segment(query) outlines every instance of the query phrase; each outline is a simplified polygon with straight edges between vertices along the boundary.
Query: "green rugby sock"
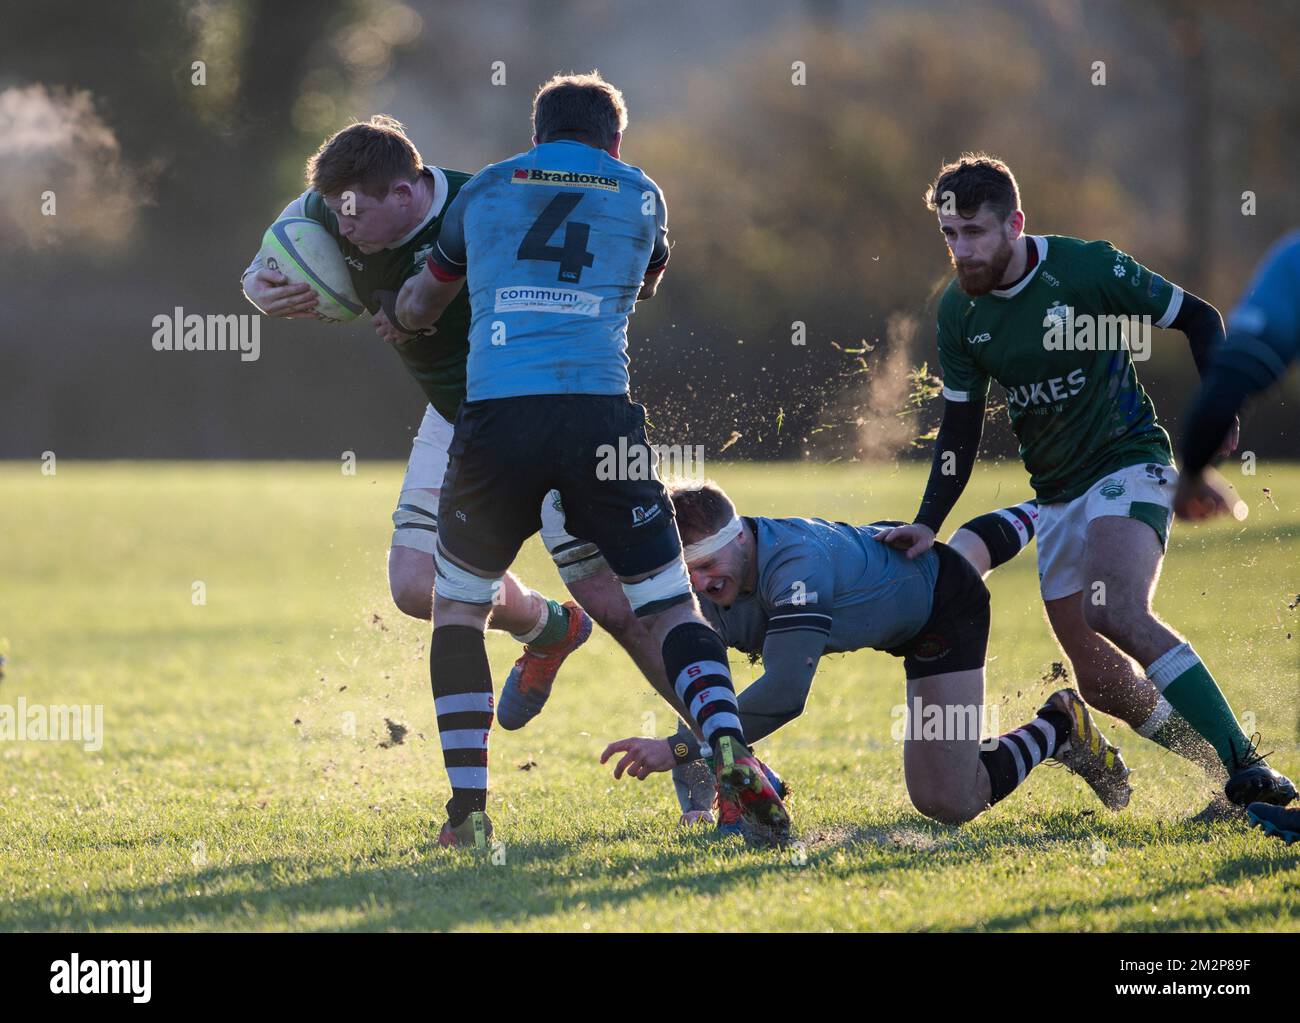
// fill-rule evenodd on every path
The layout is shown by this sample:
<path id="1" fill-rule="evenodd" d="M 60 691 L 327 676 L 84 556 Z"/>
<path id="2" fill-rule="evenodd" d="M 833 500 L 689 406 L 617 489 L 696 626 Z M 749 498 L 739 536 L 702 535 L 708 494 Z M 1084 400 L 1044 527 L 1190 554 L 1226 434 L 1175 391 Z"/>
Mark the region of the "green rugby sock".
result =
<path id="1" fill-rule="evenodd" d="M 1171 706 L 1164 696 L 1160 696 L 1155 709 L 1146 722 L 1134 729 L 1138 734 L 1164 748 L 1190 761 L 1203 769 L 1213 781 L 1221 785 L 1227 781 L 1227 775 L 1214 747 L 1188 723 L 1186 719 Z"/>
<path id="2" fill-rule="evenodd" d="M 531 633 L 514 635 L 515 639 L 530 646 L 544 647 L 562 642 L 567 637 L 569 626 L 569 610 L 555 601 L 543 597 L 545 608 L 537 626 Z"/>
<path id="3" fill-rule="evenodd" d="M 1236 771 L 1240 756 L 1251 746 L 1221 690 L 1208 670 L 1189 644 L 1183 642 L 1168 651 L 1146 668 L 1146 673 L 1167 701 L 1185 720 L 1189 726 L 1211 744 L 1224 767 L 1230 774 Z"/>

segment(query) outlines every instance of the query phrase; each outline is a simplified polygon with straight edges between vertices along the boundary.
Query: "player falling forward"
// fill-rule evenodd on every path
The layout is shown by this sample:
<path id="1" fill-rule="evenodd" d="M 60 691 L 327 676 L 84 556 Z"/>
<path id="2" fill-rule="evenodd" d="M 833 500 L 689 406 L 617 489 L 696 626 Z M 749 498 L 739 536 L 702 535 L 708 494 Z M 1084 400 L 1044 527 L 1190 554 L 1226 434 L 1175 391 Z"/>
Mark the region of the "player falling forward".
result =
<path id="1" fill-rule="evenodd" d="M 665 205 L 659 187 L 641 171 L 618 159 L 627 112 L 620 92 L 595 74 L 552 78 L 534 97 L 534 149 L 484 169 L 463 187 L 449 208 L 426 270 L 406 283 L 396 305 L 399 329 L 419 329 L 437 320 L 469 278 L 472 313 L 467 398 L 458 415 L 440 504 L 431 675 L 452 795 L 443 832 L 459 844 L 486 832 L 486 753 L 492 686 L 482 633 L 495 586 L 538 524 L 529 510 L 550 490 L 559 491 L 573 535 L 594 543 L 620 580 L 629 605 L 660 645 L 669 702 L 689 715 L 716 752 L 721 799 L 760 832 L 780 841 L 790 822 L 779 796 L 745 745 L 722 641 L 701 616 L 690 587 L 671 504 L 657 476 L 599 472 L 602 451 L 648 450 L 644 408 L 629 401 L 625 330 L 638 298 L 653 298 L 669 256 Z"/>
<path id="2" fill-rule="evenodd" d="M 1216 681 L 1189 643 L 1153 614 L 1151 600 L 1165 551 L 1177 476 L 1167 435 L 1157 423 L 1153 404 L 1138 382 L 1129 348 L 1097 343 L 1109 316 L 1135 316 L 1185 332 L 1200 371 L 1222 335 L 1222 321 L 1213 306 L 1169 283 L 1106 242 L 1025 234 L 1018 189 L 1007 165 L 985 155 L 970 155 L 944 167 L 926 197 L 936 212 L 957 274 L 944 293 L 938 310 L 938 333 L 945 402 L 930 478 L 914 524 L 886 531 L 877 538 L 893 544 L 906 539 L 910 558 L 926 551 L 970 477 L 978 448 L 990 378 L 1006 390 L 1009 413 L 1040 507 L 1038 555 L 1041 594 L 1054 632 L 1073 667 L 1083 695 L 1093 707 L 1123 719 L 1142 735 L 1213 770 L 1231 803 L 1241 807 L 1256 801 L 1284 805 L 1297 795 L 1293 783 L 1269 767 L 1240 727 Z"/>
<path id="3" fill-rule="evenodd" d="M 694 590 L 706 599 L 706 614 L 729 647 L 763 655 L 764 674 L 738 695 L 739 716 L 747 737 L 755 742 L 802 714 L 822 654 L 875 648 L 902 658 L 907 684 L 907 730 L 904 745 L 905 780 L 913 805 L 927 817 L 950 824 L 964 823 L 1010 794 L 1043 760 L 1054 759 L 1082 777 L 1109 809 L 1120 810 L 1129 802 L 1128 771 L 1118 751 L 1097 728 L 1083 700 L 1070 688 L 1053 693 L 1031 722 L 990 742 L 981 743 L 985 661 L 990 620 L 989 592 L 971 562 L 941 542 L 914 558 L 876 541 L 889 522 L 858 526 L 818 519 L 738 517 L 730 499 L 715 483 L 674 485 L 671 492 Z M 652 772 L 672 769 L 689 786 L 689 775 L 675 769 L 699 759 L 703 750 L 684 729 L 668 740 L 633 738 L 612 743 L 602 754 L 602 763 L 621 751 L 614 773 L 643 779 Z M 697 795 L 682 821 L 708 808 L 708 789 L 692 786 Z M 724 805 L 718 825 L 725 829 L 732 823 Z"/>
<path id="4" fill-rule="evenodd" d="M 1175 512 L 1184 519 L 1198 520 L 1244 506 L 1209 464 L 1248 398 L 1263 391 L 1281 379 L 1290 364 L 1300 355 L 1300 232 L 1294 232 L 1277 243 L 1261 263 L 1242 300 L 1229 317 L 1225 343 L 1215 351 L 1212 362 L 1186 418 L 1188 423 L 1181 450 L 1182 472 L 1175 498 Z M 1289 842 L 1300 840 L 1300 808 L 1287 808 L 1258 803 L 1246 807 L 1253 823 Z"/>

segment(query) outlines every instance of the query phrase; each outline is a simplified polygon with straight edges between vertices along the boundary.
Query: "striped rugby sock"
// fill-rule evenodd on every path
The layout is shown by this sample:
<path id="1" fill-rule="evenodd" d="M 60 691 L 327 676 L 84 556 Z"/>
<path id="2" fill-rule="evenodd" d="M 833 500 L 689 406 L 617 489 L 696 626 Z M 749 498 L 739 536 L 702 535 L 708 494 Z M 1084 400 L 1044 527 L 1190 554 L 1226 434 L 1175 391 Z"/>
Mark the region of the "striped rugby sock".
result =
<path id="1" fill-rule="evenodd" d="M 485 810 L 488 779 L 488 738 L 494 715 L 493 689 L 483 633 L 478 629 L 461 625 L 447 625 L 434 628 L 430 648 L 430 675 L 445 766 L 452 790 L 452 797 L 446 806 L 451 825 L 458 826 L 471 812 Z"/>
<path id="2" fill-rule="evenodd" d="M 1041 709 L 1035 719 L 1021 728 L 999 737 L 996 748 L 980 750 L 980 760 L 987 770 L 991 783 L 990 805 L 999 802 L 1023 782 L 1033 768 L 1055 753 L 1069 738 L 1072 728 L 1068 715 L 1048 705 Z"/>
<path id="3" fill-rule="evenodd" d="M 727 661 L 726 649 L 720 637 L 707 624 L 691 621 L 680 624 L 668 632 L 662 646 L 664 664 L 667 677 L 673 680 L 676 693 L 702 731 L 706 745 L 716 746 L 716 739 L 729 735 L 743 744 L 745 740 L 738 713 L 736 699 Z"/>
<path id="4" fill-rule="evenodd" d="M 1031 500 L 1017 505 L 1004 508 L 979 516 L 963 524 L 961 528 L 975 533 L 985 544 L 990 556 L 990 567 L 995 568 L 1013 558 L 1035 538 L 1039 514 L 1037 500 Z"/>

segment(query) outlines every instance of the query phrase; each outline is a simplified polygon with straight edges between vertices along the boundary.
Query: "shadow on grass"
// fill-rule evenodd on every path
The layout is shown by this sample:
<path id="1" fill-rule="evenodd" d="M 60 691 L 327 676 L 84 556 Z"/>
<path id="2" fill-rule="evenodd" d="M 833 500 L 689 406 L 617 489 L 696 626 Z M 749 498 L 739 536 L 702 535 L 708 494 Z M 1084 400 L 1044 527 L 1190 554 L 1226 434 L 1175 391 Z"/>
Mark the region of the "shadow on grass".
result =
<path id="1" fill-rule="evenodd" d="M 1197 876 L 1172 879 L 1141 892 L 1109 897 L 1063 898 L 1060 904 L 1031 906 L 1017 912 L 992 916 L 981 922 L 979 930 L 1000 931 L 1031 927 L 1045 918 L 1056 919 L 1077 909 L 1090 913 L 1145 909 L 1147 918 L 1141 923 L 1121 923 L 1115 928 L 1120 931 L 1221 930 L 1227 925 L 1258 929 L 1260 918 L 1275 915 L 1295 915 L 1295 896 L 1283 894 L 1266 902 L 1255 901 L 1239 907 L 1216 908 L 1213 914 L 1202 913 L 1197 906 L 1179 907 L 1175 917 L 1168 912 L 1150 912 L 1150 906 L 1185 894 L 1194 895 L 1213 885 L 1231 885 L 1242 880 L 1257 877 L 1266 870 L 1271 861 L 1263 856 L 1243 855 L 1224 862 L 1209 876 L 1198 872 Z"/>
<path id="2" fill-rule="evenodd" d="M 7 930 L 119 930 L 124 928 L 241 929 L 245 927 L 338 930 L 416 930 L 485 929 L 522 924 L 543 915 L 588 909 L 595 910 L 641 898 L 689 891 L 707 895 L 787 869 L 769 855 L 750 855 L 738 842 L 716 843 L 702 857 L 692 855 L 696 841 L 689 838 L 664 844 L 653 855 L 607 868 L 587 847 L 565 842 L 521 842 L 508 845 L 504 864 L 493 864 L 490 854 L 441 849 L 431 845 L 409 850 L 402 864 L 340 868 L 289 856 L 210 867 L 173 881 L 120 889 L 94 897 L 111 899 L 113 904 L 86 912 L 59 912 L 51 903 L 67 908 L 72 900 L 55 895 L 12 900 L 0 916 L 0 926 Z M 359 913 L 364 918 L 353 922 L 299 923 L 305 916 Z M 707 861 L 715 864 L 682 877 L 684 869 Z"/>
<path id="3" fill-rule="evenodd" d="M 526 925 L 542 916 L 613 909 L 642 900 L 708 896 L 791 878 L 791 857 L 802 854 L 822 882 L 991 864 L 1001 857 L 1104 838 L 1114 855 L 1159 841 L 1204 842 L 1214 837 L 1214 827 L 1181 823 L 1156 835 L 1121 819 L 1072 810 L 1044 814 L 1027 827 L 1023 821 L 994 822 L 977 830 L 954 829 L 902 811 L 874 815 L 864 822 L 808 827 L 791 850 L 747 850 L 736 840 L 720 840 L 709 832 L 664 834 L 628 827 L 568 841 L 513 842 L 505 850 L 505 862 L 497 865 L 488 854 L 439 849 L 431 843 L 392 846 L 371 855 L 399 858 L 391 864 L 322 864 L 304 856 L 286 855 L 207 868 L 174 880 L 90 895 L 111 904 L 79 913 L 71 897 L 55 894 L 11 900 L 0 918 L 5 930 L 237 929 L 410 930 L 492 929 Z M 1277 859 L 1264 854 L 1241 856 L 1218 866 L 1213 874 L 1176 879 L 1143 892 L 1107 898 L 1095 893 L 1053 906 L 1034 905 L 981 920 L 979 929 L 1003 930 L 1027 927 L 1075 908 L 1091 912 L 1138 907 L 1218 883 L 1227 885 L 1278 867 Z M 1282 908 L 1255 903 L 1206 921 L 1206 926 L 1241 923 Z M 1197 926 L 1183 914 L 1176 921 L 1153 915 L 1152 927 Z M 650 845 L 647 855 L 636 855 L 636 848 Z M 126 844 L 152 844 L 148 838 Z"/>

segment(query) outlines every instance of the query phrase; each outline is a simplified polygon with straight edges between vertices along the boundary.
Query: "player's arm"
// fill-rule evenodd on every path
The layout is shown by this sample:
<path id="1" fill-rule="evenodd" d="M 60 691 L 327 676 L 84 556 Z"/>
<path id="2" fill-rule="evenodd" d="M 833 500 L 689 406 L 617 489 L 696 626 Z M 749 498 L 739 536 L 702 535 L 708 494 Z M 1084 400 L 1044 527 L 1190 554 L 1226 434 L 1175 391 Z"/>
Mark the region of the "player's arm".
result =
<path id="1" fill-rule="evenodd" d="M 976 365 L 964 347 L 956 326 L 947 323 L 941 307 L 939 323 L 939 354 L 943 380 L 944 410 L 935 442 L 931 469 L 920 505 L 912 525 L 888 528 L 875 535 L 875 539 L 905 551 L 909 558 L 917 558 L 931 547 L 940 529 L 968 483 L 976 460 L 982 435 L 989 379 Z"/>
<path id="2" fill-rule="evenodd" d="M 431 256 L 426 265 L 426 271 L 409 278 L 397 296 L 394 313 L 389 315 L 390 322 L 400 331 L 408 333 L 417 333 L 433 326 L 463 287 L 465 280 L 463 276 L 455 277 L 442 276 L 445 272 L 435 266 Z"/>
<path id="3" fill-rule="evenodd" d="M 762 654 L 764 674 L 737 696 L 738 712 L 747 741 L 756 742 L 802 714 L 821 657 L 831 632 L 835 585 L 835 565 L 821 547 L 810 543 L 790 545 L 766 564 L 758 584 L 763 607 L 770 609 L 765 627 Z"/>
<path id="4" fill-rule="evenodd" d="M 1184 291 L 1178 311 L 1168 326 L 1182 332 L 1186 337 L 1199 375 L 1204 378 L 1209 369 L 1213 353 L 1221 344 L 1225 337 L 1223 319 L 1217 308 L 1207 301 L 1189 292 Z"/>
<path id="5" fill-rule="evenodd" d="M 1168 327 L 1181 331 L 1186 336 L 1192 356 L 1201 380 L 1205 380 L 1216 352 L 1221 349 L 1225 340 L 1224 323 L 1219 310 L 1209 302 L 1180 288 L 1182 296 L 1177 312 L 1168 323 Z M 1211 455 L 1226 456 L 1236 449 L 1239 439 L 1240 422 L 1236 415 L 1239 405 L 1233 411 L 1219 436 Z"/>
<path id="6" fill-rule="evenodd" d="M 770 630 L 764 643 L 763 656 L 764 674 L 736 697 L 745 738 L 752 743 L 764 738 L 802 714 L 811 689 L 819 660 L 825 649 L 829 629 L 830 617 L 822 615 L 826 629 L 811 626 L 777 633 Z"/>
<path id="7" fill-rule="evenodd" d="M 1208 371 L 1202 374 L 1202 385 L 1187 415 L 1181 455 L 1183 473 L 1195 476 L 1210 463 L 1249 397 L 1263 391 L 1279 380 L 1300 350 L 1300 234 L 1279 245 L 1269 254 L 1252 282 L 1242 303 L 1230 314 L 1228 334 L 1221 349 L 1216 350 Z"/>
<path id="8" fill-rule="evenodd" d="M 663 275 L 663 269 L 653 273 L 648 270 L 637 296 L 638 301 L 647 299 L 654 298 L 657 293 L 658 287 Z"/>
<path id="9" fill-rule="evenodd" d="M 265 315 L 290 318 L 311 317 L 319 298 L 307 283 L 291 284 L 282 273 L 264 266 L 259 252 L 241 276 L 241 288 L 246 298 Z M 304 194 L 287 205 L 276 220 L 304 216 Z"/>
<path id="10" fill-rule="evenodd" d="M 802 714 L 833 623 L 829 608 L 834 590 L 834 569 L 820 553 L 805 549 L 790 549 L 783 562 L 769 567 L 762 582 L 764 605 L 774 608 L 767 622 L 762 655 L 765 673 L 737 695 L 738 713 L 746 739 L 752 744 Z M 669 739 L 630 738 L 610 744 L 600 757 L 603 764 L 617 751 L 625 754 L 614 769 L 616 779 L 624 773 L 639 779 L 697 759 L 702 755 L 698 738 L 683 724 Z"/>
<path id="11" fill-rule="evenodd" d="M 666 204 L 659 187 L 651 182 L 653 188 L 655 228 L 652 252 L 637 299 L 643 300 L 655 297 L 670 257 L 670 244 L 668 238 Z"/>
<path id="12" fill-rule="evenodd" d="M 1105 311 L 1114 315 L 1147 317 L 1156 327 L 1180 330 L 1186 336 L 1198 372 L 1202 375 L 1207 371 L 1212 354 L 1224 338 L 1223 322 L 1219 311 L 1210 303 L 1160 276 L 1108 242 L 1090 242 L 1086 247 L 1094 297 Z"/>
<path id="13" fill-rule="evenodd" d="M 469 194 L 468 188 L 462 188 L 447 210 L 440 228 L 438 240 L 426 260 L 425 271 L 415 275 L 406 281 L 397 297 L 394 312 L 388 317 L 397 329 L 410 333 L 415 333 L 432 327 L 464 286 L 467 264 L 463 217 Z"/>
<path id="14" fill-rule="evenodd" d="M 753 744 L 803 714 L 820 656 L 824 653 L 830 617 L 826 617 L 827 631 L 811 628 L 768 634 L 763 651 L 764 674 L 737 695 L 739 718 L 747 741 Z M 668 771 L 678 765 L 699 759 L 702 755 L 699 739 L 682 723 L 675 734 L 666 739 L 630 738 L 611 743 L 602 754 L 600 763 L 605 763 L 616 753 L 623 753 L 614 770 L 615 779 L 625 774 L 640 780 L 653 773 Z"/>

